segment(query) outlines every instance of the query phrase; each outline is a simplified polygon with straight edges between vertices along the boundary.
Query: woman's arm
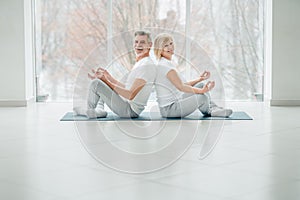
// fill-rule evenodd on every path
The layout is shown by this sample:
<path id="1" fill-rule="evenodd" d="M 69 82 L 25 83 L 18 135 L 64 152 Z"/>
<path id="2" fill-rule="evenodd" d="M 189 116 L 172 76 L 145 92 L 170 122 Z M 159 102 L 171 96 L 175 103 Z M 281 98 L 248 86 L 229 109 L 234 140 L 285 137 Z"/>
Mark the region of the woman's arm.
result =
<path id="1" fill-rule="evenodd" d="M 199 78 L 195 79 L 185 83 L 186 84 L 192 86 L 193 86 L 198 83 L 204 81 L 202 80 L 207 80 L 210 76 L 210 72 L 208 71 L 204 71 L 200 76 Z"/>
<path id="2" fill-rule="evenodd" d="M 184 83 L 187 85 L 193 86 L 199 82 L 201 82 L 202 81 L 200 77 L 198 78 Z"/>
<path id="3" fill-rule="evenodd" d="M 182 82 L 182 81 L 175 70 L 172 69 L 167 73 L 167 77 L 176 88 L 181 91 L 187 93 L 203 94 L 209 91 L 213 88 L 215 84 L 212 80 L 212 82 L 205 83 L 207 84 L 202 88 L 200 88 L 192 87 L 192 86 Z"/>

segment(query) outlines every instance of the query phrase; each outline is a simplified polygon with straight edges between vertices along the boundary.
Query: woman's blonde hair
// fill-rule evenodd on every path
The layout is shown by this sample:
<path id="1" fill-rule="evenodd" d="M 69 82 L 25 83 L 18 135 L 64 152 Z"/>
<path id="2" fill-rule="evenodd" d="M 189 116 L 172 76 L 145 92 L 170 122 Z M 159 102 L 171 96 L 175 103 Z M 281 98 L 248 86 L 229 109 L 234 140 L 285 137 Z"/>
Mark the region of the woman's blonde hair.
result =
<path id="1" fill-rule="evenodd" d="M 154 41 L 154 53 L 155 55 L 158 60 L 161 59 L 162 56 L 161 55 L 164 47 L 166 43 L 171 42 L 169 41 L 173 41 L 174 42 L 173 38 L 170 34 L 166 33 L 162 33 L 158 35 L 157 35 Z"/>

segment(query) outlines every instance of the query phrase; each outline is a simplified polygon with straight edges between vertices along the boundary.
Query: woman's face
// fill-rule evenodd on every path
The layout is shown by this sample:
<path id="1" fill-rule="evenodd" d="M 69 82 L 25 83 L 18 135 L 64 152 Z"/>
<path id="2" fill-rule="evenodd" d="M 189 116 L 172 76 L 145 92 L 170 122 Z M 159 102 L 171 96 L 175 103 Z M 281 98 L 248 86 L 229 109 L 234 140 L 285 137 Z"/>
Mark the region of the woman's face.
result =
<path id="1" fill-rule="evenodd" d="M 168 41 L 163 47 L 163 50 L 161 54 L 162 56 L 163 57 L 169 60 L 171 60 L 172 56 L 174 53 L 174 44 L 172 40 Z"/>

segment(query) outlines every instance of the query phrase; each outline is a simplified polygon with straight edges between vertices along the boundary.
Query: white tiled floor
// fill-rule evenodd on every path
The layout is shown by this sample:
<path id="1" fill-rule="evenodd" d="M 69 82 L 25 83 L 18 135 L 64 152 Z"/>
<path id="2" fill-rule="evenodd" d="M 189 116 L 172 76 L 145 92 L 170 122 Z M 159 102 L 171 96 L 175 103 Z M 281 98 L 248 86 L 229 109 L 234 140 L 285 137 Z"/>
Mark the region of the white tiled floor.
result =
<path id="1" fill-rule="evenodd" d="M 87 151 L 79 138 L 77 126 L 72 122 L 59 122 L 64 113 L 71 110 L 72 105 L 68 103 L 36 103 L 24 108 L 0 108 L 0 199 L 7 200 L 113 200 L 121 199 L 128 200 L 178 200 L 291 200 L 300 200 L 300 107 L 271 107 L 264 103 L 234 102 L 227 105 L 233 109 L 245 111 L 255 119 L 251 121 L 225 121 L 222 136 L 211 154 L 203 160 L 199 160 L 199 155 L 204 137 L 200 135 L 209 129 L 207 122 L 188 121 L 182 122 L 181 126 L 187 129 L 187 138 L 190 131 L 197 130 L 198 136 L 188 151 L 174 164 L 157 172 L 137 175 L 118 172 L 104 166 L 95 160 Z M 147 150 L 142 142 L 132 144 L 116 132 L 117 127 L 132 131 L 132 124 L 128 122 L 105 122 L 98 124 L 112 143 L 130 152 L 140 150 L 151 151 L 161 147 L 175 136 L 171 134 L 179 123 L 170 121 L 160 125 L 167 127 L 164 135 L 159 135 L 159 141 L 151 141 L 151 132 L 147 131 L 147 123 L 140 129 L 146 131 L 142 133 L 151 144 Z M 90 144 L 96 148 L 100 145 L 96 136 L 90 138 Z M 164 159 L 165 154 L 159 159 Z"/>

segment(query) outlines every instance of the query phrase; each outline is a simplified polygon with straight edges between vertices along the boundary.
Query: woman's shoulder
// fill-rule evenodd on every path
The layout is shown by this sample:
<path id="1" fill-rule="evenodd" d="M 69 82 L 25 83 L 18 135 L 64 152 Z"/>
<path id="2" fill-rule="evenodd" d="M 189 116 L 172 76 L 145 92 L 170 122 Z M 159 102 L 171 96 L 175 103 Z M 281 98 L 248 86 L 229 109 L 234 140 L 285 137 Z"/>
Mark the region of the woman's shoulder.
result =
<path id="1" fill-rule="evenodd" d="M 164 58 L 161 58 L 157 63 L 158 66 L 162 66 L 166 67 L 173 68 L 175 67 L 171 61 Z"/>
<path id="2" fill-rule="evenodd" d="M 176 70 L 175 66 L 172 63 L 172 62 L 164 58 L 162 58 L 162 60 L 161 58 L 157 64 L 157 70 L 158 74 L 162 74 L 164 76 L 169 72 L 172 70 Z"/>

